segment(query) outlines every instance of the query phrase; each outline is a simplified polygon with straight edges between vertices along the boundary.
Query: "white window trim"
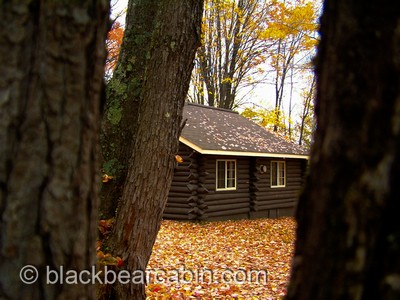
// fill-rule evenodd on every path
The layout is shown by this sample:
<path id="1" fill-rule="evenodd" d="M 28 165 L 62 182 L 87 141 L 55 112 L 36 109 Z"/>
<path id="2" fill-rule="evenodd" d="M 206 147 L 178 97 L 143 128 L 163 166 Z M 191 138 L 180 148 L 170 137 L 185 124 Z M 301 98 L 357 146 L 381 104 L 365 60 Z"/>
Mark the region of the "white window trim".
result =
<path id="1" fill-rule="evenodd" d="M 270 175 L 270 187 L 273 188 L 282 188 L 286 187 L 287 177 L 286 165 L 286 161 L 282 161 L 274 160 L 275 161 L 271 161 L 270 170 L 271 168 Z M 273 163 L 277 163 L 277 185 L 273 185 L 272 182 L 272 175 L 273 177 L 272 170 L 273 170 L 272 165 Z M 279 176 L 278 176 L 280 168 L 280 163 L 283 163 L 284 173 L 284 184 L 279 184 Z"/>
<path id="2" fill-rule="evenodd" d="M 236 159 L 217 159 L 216 162 L 216 178 L 215 183 L 216 187 L 216 191 L 223 191 L 236 190 L 237 188 L 237 163 Z M 234 187 L 231 187 L 227 188 L 227 178 L 228 180 L 227 171 L 227 162 L 235 162 L 235 176 Z M 225 188 L 218 188 L 218 162 L 219 162 L 221 161 L 225 162 Z"/>

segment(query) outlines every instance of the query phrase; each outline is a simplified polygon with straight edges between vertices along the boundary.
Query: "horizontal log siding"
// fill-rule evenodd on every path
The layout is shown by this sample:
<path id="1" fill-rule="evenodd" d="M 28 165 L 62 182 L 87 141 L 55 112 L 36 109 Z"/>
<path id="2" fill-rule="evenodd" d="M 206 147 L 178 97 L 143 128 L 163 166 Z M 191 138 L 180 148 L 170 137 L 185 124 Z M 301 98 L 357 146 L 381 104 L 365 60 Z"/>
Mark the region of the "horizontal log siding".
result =
<path id="1" fill-rule="evenodd" d="M 184 162 L 176 165 L 175 171 L 164 214 L 164 218 L 187 220 L 216 220 L 246 218 L 268 217 L 272 218 L 289 215 L 293 215 L 297 201 L 298 196 L 302 186 L 306 164 L 306 160 L 294 159 L 258 158 L 254 157 L 236 157 L 209 155 L 201 155 L 180 142 L 179 155 L 183 158 Z M 216 160 L 228 160 L 235 159 L 237 168 L 236 177 L 236 190 L 216 190 Z M 286 161 L 286 186 L 282 188 L 271 188 L 270 176 L 272 161 Z M 264 173 L 260 172 L 259 165 L 265 165 L 268 170 Z"/>
<path id="2" fill-rule="evenodd" d="M 168 197 L 168 200 L 164 212 L 163 217 L 167 219 L 176 219 L 187 220 L 196 219 L 198 215 L 198 187 L 199 175 L 197 171 L 198 167 L 198 161 L 197 163 L 198 154 L 184 144 L 180 143 L 178 154 L 182 157 L 183 162 L 178 164 L 177 165 L 174 171 L 174 175 Z"/>
<path id="3" fill-rule="evenodd" d="M 200 180 L 208 192 L 203 198 L 207 207 L 204 219 L 212 220 L 248 218 L 250 210 L 250 182 L 249 163 L 250 159 L 246 157 L 207 156 L 203 156 L 201 168 L 198 172 L 202 171 L 207 176 L 203 176 Z M 216 160 L 226 160 L 236 159 L 236 190 L 216 190 Z"/>
<path id="4" fill-rule="evenodd" d="M 251 168 L 251 175 L 252 181 L 251 188 L 251 207 L 252 211 L 250 215 L 252 217 L 277 217 L 289 215 L 293 215 L 296 207 L 298 196 L 302 187 L 302 183 L 306 161 L 297 159 L 282 159 L 256 158 L 253 161 L 253 165 Z M 271 186 L 271 161 L 286 161 L 286 186 L 273 188 Z M 260 165 L 265 165 L 267 169 L 266 173 L 261 173 L 259 169 Z"/>

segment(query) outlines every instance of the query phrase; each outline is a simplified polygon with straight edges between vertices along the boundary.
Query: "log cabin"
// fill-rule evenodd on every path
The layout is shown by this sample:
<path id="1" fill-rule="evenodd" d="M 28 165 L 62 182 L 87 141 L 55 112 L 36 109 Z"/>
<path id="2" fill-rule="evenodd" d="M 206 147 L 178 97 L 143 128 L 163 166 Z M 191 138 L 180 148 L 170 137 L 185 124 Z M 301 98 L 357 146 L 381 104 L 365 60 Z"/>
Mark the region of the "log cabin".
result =
<path id="1" fill-rule="evenodd" d="M 193 220 L 219 220 L 266 217 L 271 218 L 293 215 L 302 185 L 308 158 L 308 151 L 300 146 L 287 140 L 283 137 L 269 131 L 235 112 L 229 110 L 195 104 L 187 103 L 184 108 L 183 117 L 186 122 L 180 137 L 179 156 L 184 160 L 176 166 L 172 183 L 163 215 L 164 219 Z"/>

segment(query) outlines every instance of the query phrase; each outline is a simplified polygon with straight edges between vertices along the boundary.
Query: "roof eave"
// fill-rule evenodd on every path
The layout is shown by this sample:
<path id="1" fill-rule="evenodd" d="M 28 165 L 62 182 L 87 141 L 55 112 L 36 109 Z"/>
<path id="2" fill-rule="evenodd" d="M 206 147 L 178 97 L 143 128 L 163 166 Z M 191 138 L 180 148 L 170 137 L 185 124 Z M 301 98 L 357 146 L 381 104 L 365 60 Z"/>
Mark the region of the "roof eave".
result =
<path id="1" fill-rule="evenodd" d="M 181 136 L 179 139 L 179 141 L 201 154 L 210 155 L 217 155 L 238 156 L 242 156 L 261 157 L 284 158 L 306 159 L 307 160 L 309 159 L 309 155 L 297 154 L 275 153 L 255 152 L 238 151 L 220 150 L 210 150 L 204 149 L 198 146 Z"/>

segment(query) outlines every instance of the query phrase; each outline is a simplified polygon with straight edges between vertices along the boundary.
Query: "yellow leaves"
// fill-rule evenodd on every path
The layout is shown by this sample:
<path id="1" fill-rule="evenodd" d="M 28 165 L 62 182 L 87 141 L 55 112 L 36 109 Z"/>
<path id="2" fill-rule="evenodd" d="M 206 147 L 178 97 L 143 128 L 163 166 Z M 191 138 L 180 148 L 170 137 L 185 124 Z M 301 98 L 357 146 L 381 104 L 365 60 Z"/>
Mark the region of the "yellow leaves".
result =
<path id="1" fill-rule="evenodd" d="M 222 83 L 233 83 L 233 79 L 229 77 L 225 77 L 224 79 L 223 77 Z"/>
<path id="2" fill-rule="evenodd" d="M 98 263 L 101 265 L 116 266 L 120 267 L 123 266 L 123 260 L 119 257 L 114 257 L 110 254 L 109 253 L 105 254 L 101 251 L 98 251 L 97 254 Z"/>
<path id="3" fill-rule="evenodd" d="M 280 299 L 286 293 L 286 285 L 288 281 L 293 250 L 295 223 L 292 218 L 275 219 L 245 220 L 207 223 L 190 223 L 171 221 L 163 221 L 149 264 L 148 269 L 161 269 L 167 275 L 177 269 L 181 270 L 178 280 L 167 280 L 168 276 L 162 277 L 167 281 L 161 284 L 152 282 L 147 286 L 148 299 Z M 225 274 L 226 279 L 235 278 L 239 281 L 223 282 L 223 275 L 227 269 L 237 273 Z M 265 270 L 265 273 L 249 273 L 252 271 Z M 267 275 L 268 282 L 262 282 L 263 275 Z M 203 270 L 211 270 L 211 274 Z M 245 278 L 244 274 L 252 274 Z M 261 279 L 257 284 L 257 276 Z M 189 271 L 194 273 L 189 275 Z M 195 277 L 191 280 L 191 276 Z"/>
<path id="4" fill-rule="evenodd" d="M 281 39 L 286 38 L 291 35 L 295 36 L 301 33 L 306 33 L 311 34 L 317 30 L 317 22 L 316 9 L 312 2 L 302 3 L 295 5 L 286 4 L 281 2 L 275 5 L 271 10 L 270 15 L 271 19 L 268 24 L 268 29 L 264 33 L 264 37 Z"/>
<path id="5" fill-rule="evenodd" d="M 277 24 L 275 24 L 271 23 L 261 34 L 260 36 L 262 39 L 269 40 L 269 39 L 274 40 L 284 39 L 285 38 L 287 34 L 286 35 L 285 31 L 280 28 L 281 26 L 278 27 Z"/>
<path id="6" fill-rule="evenodd" d="M 264 127 L 270 130 L 272 130 L 275 124 L 278 124 L 278 126 L 284 128 L 285 126 L 285 122 L 283 112 L 279 110 L 273 109 L 256 108 L 250 109 L 252 108 L 247 108 L 242 112 L 242 116 L 243 116 Z"/>
<path id="7" fill-rule="evenodd" d="M 317 10 L 313 2 L 296 1 L 295 3 L 278 2 L 271 8 L 270 15 L 270 19 L 267 27 L 260 36 L 266 40 L 271 40 L 277 42 L 279 46 L 271 51 L 270 50 L 271 61 L 271 65 L 275 70 L 279 71 L 281 63 L 287 61 L 288 55 L 292 56 L 307 51 L 313 50 L 318 41 L 316 34 L 318 26 L 317 17 Z M 283 53 L 284 57 L 272 57 L 276 54 L 279 55 Z"/>
<path id="8" fill-rule="evenodd" d="M 185 162 L 184 161 L 182 157 L 178 155 L 175 155 L 175 158 L 176 162 L 181 163 Z"/>
<path id="9" fill-rule="evenodd" d="M 113 176 L 110 176 L 106 174 L 103 174 L 102 178 L 102 182 L 105 183 L 106 183 L 113 179 Z"/>

